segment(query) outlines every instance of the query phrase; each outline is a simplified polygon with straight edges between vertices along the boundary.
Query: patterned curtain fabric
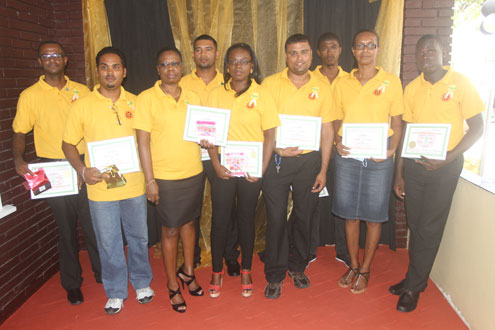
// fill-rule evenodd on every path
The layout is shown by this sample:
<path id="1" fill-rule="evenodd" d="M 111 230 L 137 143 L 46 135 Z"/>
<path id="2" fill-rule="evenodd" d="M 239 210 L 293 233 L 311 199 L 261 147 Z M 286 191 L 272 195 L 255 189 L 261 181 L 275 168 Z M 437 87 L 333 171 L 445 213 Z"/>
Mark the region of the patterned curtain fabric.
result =
<path id="1" fill-rule="evenodd" d="M 102 48 L 107 46 L 111 46 L 111 39 L 108 24 L 104 0 L 83 0 L 82 4 L 84 39 L 85 62 L 86 82 L 87 86 L 92 89 L 94 85 L 98 83 L 96 76 L 96 63 L 95 58 L 98 51 Z"/>
<path id="2" fill-rule="evenodd" d="M 403 25 L 404 0 L 382 0 L 382 1 L 375 28 L 376 31 L 380 37 L 380 51 L 377 56 L 377 63 L 383 67 L 385 71 L 387 71 L 399 76 L 400 72 L 401 52 Z"/>
<path id="3" fill-rule="evenodd" d="M 219 53 L 221 58 L 231 43 L 232 29 L 234 17 L 233 14 L 233 0 L 167 0 L 170 20 L 176 47 L 183 53 L 184 73 L 186 74 L 192 71 L 194 67 L 194 63 L 192 59 L 192 44 L 196 36 L 203 34 L 209 34 L 217 40 Z M 221 61 L 217 61 L 217 68 L 221 67 Z"/>

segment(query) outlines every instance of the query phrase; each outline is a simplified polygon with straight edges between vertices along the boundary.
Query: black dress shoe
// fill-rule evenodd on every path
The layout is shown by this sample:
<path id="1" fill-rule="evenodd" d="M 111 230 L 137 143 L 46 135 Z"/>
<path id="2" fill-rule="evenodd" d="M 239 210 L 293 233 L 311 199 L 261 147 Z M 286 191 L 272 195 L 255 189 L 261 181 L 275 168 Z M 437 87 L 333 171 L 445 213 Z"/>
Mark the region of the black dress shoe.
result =
<path id="1" fill-rule="evenodd" d="M 404 287 L 405 279 L 401 281 L 400 282 L 393 285 L 389 287 L 389 292 L 394 295 L 400 295 L 404 289 Z"/>
<path id="2" fill-rule="evenodd" d="M 410 312 L 416 309 L 418 300 L 419 298 L 420 292 L 416 292 L 405 289 L 404 288 L 402 292 L 400 295 L 397 306 L 397 310 L 403 312 Z"/>
<path id="3" fill-rule="evenodd" d="M 82 293 L 80 289 L 78 288 L 76 289 L 72 289 L 67 291 L 67 298 L 69 302 L 73 305 L 78 305 L 82 303 L 84 301 Z"/>
<path id="4" fill-rule="evenodd" d="M 237 260 L 227 260 L 226 262 L 227 268 L 227 272 L 229 276 L 234 277 L 239 276 L 240 274 L 240 265 Z"/>

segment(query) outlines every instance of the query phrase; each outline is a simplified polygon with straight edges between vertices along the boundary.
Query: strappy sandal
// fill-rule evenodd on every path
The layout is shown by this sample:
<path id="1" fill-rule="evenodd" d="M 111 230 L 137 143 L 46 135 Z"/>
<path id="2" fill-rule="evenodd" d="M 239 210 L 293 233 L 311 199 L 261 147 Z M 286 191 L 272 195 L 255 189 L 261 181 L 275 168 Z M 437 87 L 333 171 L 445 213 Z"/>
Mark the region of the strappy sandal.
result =
<path id="1" fill-rule="evenodd" d="M 251 274 L 251 271 L 244 271 L 242 268 L 241 270 L 241 286 L 242 292 L 241 290 L 241 295 L 246 298 L 251 296 L 253 292 L 253 283 L 247 284 L 242 284 L 242 274 Z M 251 280 L 252 282 L 252 279 Z"/>
<path id="2" fill-rule="evenodd" d="M 223 268 L 221 272 L 213 272 L 213 274 L 220 275 L 222 275 L 220 280 L 220 284 L 219 285 L 210 283 L 208 291 L 210 297 L 215 298 L 219 296 L 220 295 L 220 291 L 223 283 L 223 277 L 224 271 Z"/>
<path id="3" fill-rule="evenodd" d="M 365 292 L 368 286 L 369 279 L 370 275 L 370 272 L 364 272 L 366 273 L 359 272 L 359 273 L 356 280 L 350 289 L 350 291 L 354 294 L 359 294 Z M 366 280 L 365 285 L 363 288 L 359 289 L 358 287 L 361 280 L 362 279 Z"/>
<path id="4" fill-rule="evenodd" d="M 179 313 L 183 313 L 186 311 L 187 307 L 186 303 L 184 300 L 183 302 L 174 304 L 172 301 L 173 297 L 174 297 L 179 294 L 181 294 L 180 287 L 176 290 L 174 291 L 167 287 L 169 294 L 170 302 L 173 309 L 175 311 Z M 183 308 L 181 310 L 181 307 L 185 307 Z"/>
<path id="5" fill-rule="evenodd" d="M 359 265 L 357 268 L 353 268 L 349 267 L 345 274 L 338 280 L 338 285 L 343 288 L 347 288 L 352 285 L 352 284 L 357 275 L 358 276 L 360 268 L 359 269 Z"/>
<path id="6" fill-rule="evenodd" d="M 204 293 L 201 286 L 199 286 L 199 283 L 197 288 L 193 290 L 190 288 L 190 284 L 196 279 L 194 275 L 189 275 L 185 273 L 182 266 L 178 269 L 178 270 L 176 274 L 182 285 L 183 291 L 185 287 L 185 283 L 188 287 L 189 293 L 193 296 L 202 296 L 205 294 Z M 184 279 L 188 277 L 188 280 Z"/>

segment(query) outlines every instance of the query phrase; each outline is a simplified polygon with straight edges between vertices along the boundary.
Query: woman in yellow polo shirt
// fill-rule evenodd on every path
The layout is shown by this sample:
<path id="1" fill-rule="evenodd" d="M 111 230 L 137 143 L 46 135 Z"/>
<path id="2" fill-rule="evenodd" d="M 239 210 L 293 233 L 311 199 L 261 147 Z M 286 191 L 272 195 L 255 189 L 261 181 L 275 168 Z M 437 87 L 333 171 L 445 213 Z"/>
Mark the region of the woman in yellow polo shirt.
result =
<path id="1" fill-rule="evenodd" d="M 340 120 L 334 122 L 336 135 L 335 137 L 337 154 L 335 160 L 335 190 L 332 212 L 346 221 L 345 225 L 347 244 L 351 261 L 349 268 L 339 280 L 338 285 L 344 288 L 350 287 L 351 293 L 361 293 L 366 290 L 370 276 L 370 266 L 380 238 L 382 223 L 388 221 L 388 210 L 393 171 L 393 156 L 399 143 L 402 131 L 401 118 L 403 111 L 402 87 L 399 78 L 376 66 L 376 56 L 378 52 L 378 35 L 373 30 L 363 30 L 354 35 L 352 51 L 358 66 L 348 76 L 341 79 L 335 87 L 334 94 Z M 344 158 L 351 150 L 342 144 L 342 123 L 390 123 L 387 155 L 387 159 L 366 159 Z M 366 241 L 363 262 L 359 264 L 359 240 L 360 220 L 366 221 Z"/>
<path id="2" fill-rule="evenodd" d="M 167 285 L 172 306 L 175 311 L 182 313 L 186 311 L 186 304 L 182 296 L 177 279 L 183 284 L 188 284 L 189 293 L 194 296 L 203 296 L 203 290 L 195 280 L 193 264 L 195 237 L 194 219 L 201 214 L 200 204 L 202 181 L 202 168 L 200 147 L 197 143 L 184 141 L 183 136 L 187 108 L 187 104 L 200 104 L 199 96 L 193 92 L 178 85 L 183 73 L 182 56 L 176 48 L 163 48 L 158 54 L 157 69 L 160 80 L 155 83 L 154 87 L 144 91 L 138 96 L 136 114 L 134 125 L 136 132 L 141 163 L 145 177 L 147 199 L 151 202 L 157 204 L 157 216 L 162 225 L 162 237 L 161 242 L 163 259 L 168 281 Z M 179 235 L 183 244 L 184 264 L 176 273 L 176 260 Z"/>
<path id="3" fill-rule="evenodd" d="M 238 141 L 263 142 L 263 151 L 262 172 L 264 173 L 268 165 L 274 146 L 275 127 L 279 126 L 279 119 L 275 104 L 270 94 L 260 86 L 260 75 L 257 58 L 249 45 L 241 43 L 232 45 L 227 51 L 224 60 L 224 77 L 225 85 L 218 87 L 211 92 L 208 98 L 207 105 L 213 107 L 231 109 L 231 114 L 229 128 L 228 141 Z M 261 187 L 261 178 L 255 178 L 246 173 L 244 177 L 234 177 L 230 171 L 220 164 L 217 147 L 208 149 L 212 166 L 204 167 L 215 172 L 207 176 L 215 178 L 211 181 L 212 215 L 211 240 L 213 272 L 209 290 L 210 297 L 219 297 L 223 276 L 223 253 L 225 249 L 232 206 L 236 203 L 239 238 L 242 253 L 241 274 L 241 280 L 242 296 L 247 297 L 251 296 L 253 289 L 251 274 L 251 267 L 254 244 L 254 215 Z"/>

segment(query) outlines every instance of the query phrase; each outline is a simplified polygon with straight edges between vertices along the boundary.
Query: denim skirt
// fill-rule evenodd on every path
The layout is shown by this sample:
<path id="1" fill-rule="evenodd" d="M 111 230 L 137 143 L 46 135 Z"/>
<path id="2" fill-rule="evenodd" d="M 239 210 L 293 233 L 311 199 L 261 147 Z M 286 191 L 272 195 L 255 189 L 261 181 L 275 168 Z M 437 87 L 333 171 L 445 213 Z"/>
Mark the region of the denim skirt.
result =
<path id="1" fill-rule="evenodd" d="M 201 200 L 203 192 L 203 171 L 199 174 L 185 179 L 175 180 L 166 180 L 156 179 L 159 189 L 160 202 L 157 206 L 157 213 L 160 223 L 167 228 L 178 228 L 200 216 L 201 212 Z"/>
<path id="2" fill-rule="evenodd" d="M 392 186 L 393 166 L 393 159 L 390 158 L 382 162 L 378 162 L 368 159 L 362 161 L 351 158 L 343 158 L 336 152 L 335 162 L 334 197 L 332 211 L 335 215 L 344 219 L 356 219 L 373 222 L 388 222 L 389 203 Z"/>

